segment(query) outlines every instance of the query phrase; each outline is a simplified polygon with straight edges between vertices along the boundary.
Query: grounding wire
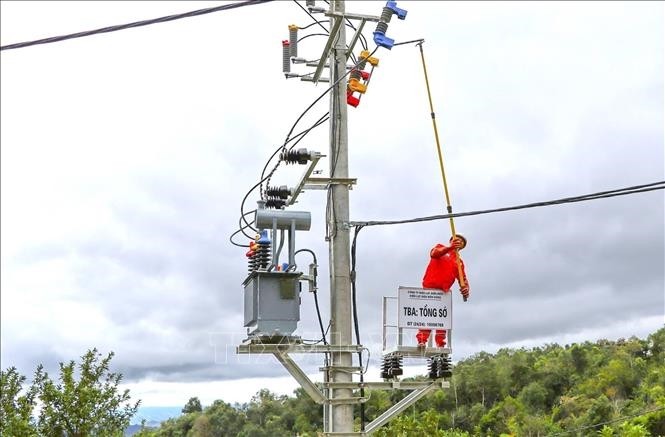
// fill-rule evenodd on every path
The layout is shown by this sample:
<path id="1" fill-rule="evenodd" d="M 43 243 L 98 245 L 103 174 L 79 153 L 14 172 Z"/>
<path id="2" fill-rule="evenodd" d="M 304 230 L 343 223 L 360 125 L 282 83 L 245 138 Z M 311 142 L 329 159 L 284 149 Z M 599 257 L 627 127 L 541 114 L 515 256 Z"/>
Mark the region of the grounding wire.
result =
<path id="1" fill-rule="evenodd" d="M 317 295 L 318 288 L 314 287 L 313 293 L 314 293 L 315 303 L 317 315 L 318 320 L 321 331 L 322 339 L 323 343 L 327 345 L 326 332 L 324 329 L 319 305 Z M 301 252 L 306 252 L 312 255 L 313 261 L 316 266 L 318 266 L 317 258 L 315 254 L 312 250 L 305 248 L 298 250 L 294 252 L 294 256 Z"/>
<path id="2" fill-rule="evenodd" d="M 349 226 L 369 226 L 392 225 L 414 223 L 439 220 L 459 217 L 479 215 L 523 209 L 579 202 L 626 195 L 665 189 L 665 181 L 652 183 L 619 189 L 606 191 L 584 195 L 553 200 L 498 208 L 429 216 L 400 220 L 366 221 L 350 221 Z"/>
<path id="3" fill-rule="evenodd" d="M 321 340 L 325 346 L 328 344 L 326 337 L 328 330 L 331 325 L 331 321 L 329 321 L 327 329 L 324 330 L 323 325 L 321 313 L 318 298 L 318 287 L 315 285 L 313 288 L 315 307 L 319 324 L 321 331 Z M 307 252 L 312 256 L 314 264 L 318 267 L 318 263 L 317 258 L 315 252 L 310 249 L 303 248 L 294 252 L 294 256 L 301 252 Z M 327 368 L 329 364 L 329 355 L 326 351 L 324 354 L 324 366 Z"/>
<path id="4" fill-rule="evenodd" d="M 41 39 L 30 41 L 5 45 L 0 47 L 0 51 L 27 47 L 36 45 L 59 42 L 61 41 L 117 31 L 144 26 L 207 14 L 215 12 L 259 4 L 270 2 L 271 0 L 247 0 L 249 1 L 240 2 L 219 6 L 196 10 L 183 13 L 166 16 L 119 25 L 115 25 L 97 29 Z"/>
<path id="5" fill-rule="evenodd" d="M 363 226 L 356 226 L 355 229 L 351 247 L 351 263 L 350 276 L 352 295 L 352 307 L 356 340 L 356 344 L 361 345 L 360 336 L 357 306 L 356 279 L 356 244 L 358 235 Z M 365 412 L 364 403 L 360 403 L 360 429 L 362 433 L 365 429 Z M 359 366 L 362 370 L 363 364 L 362 355 L 362 351 L 358 351 Z M 360 397 L 364 398 L 365 395 L 364 386 L 361 385 L 360 392 Z M 360 373 L 360 383 L 364 383 L 364 374 Z M 367 361 L 369 364 L 369 356 Z"/>

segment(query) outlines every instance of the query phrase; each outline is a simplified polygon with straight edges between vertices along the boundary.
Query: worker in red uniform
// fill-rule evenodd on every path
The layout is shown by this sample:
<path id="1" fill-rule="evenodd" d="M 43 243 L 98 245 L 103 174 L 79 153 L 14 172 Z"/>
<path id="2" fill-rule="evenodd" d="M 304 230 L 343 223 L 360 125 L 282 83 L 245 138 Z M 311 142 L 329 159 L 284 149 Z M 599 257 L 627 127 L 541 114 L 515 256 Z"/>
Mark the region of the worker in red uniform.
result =
<path id="1" fill-rule="evenodd" d="M 456 235 L 450 239 L 450 246 L 438 244 L 431 249 L 430 254 L 430 260 L 423 278 L 422 285 L 425 288 L 432 288 L 439 289 L 445 293 L 449 292 L 456 279 L 461 286 L 460 291 L 465 301 L 469 298 L 469 284 L 465 274 L 463 261 L 455 252 L 456 248 L 458 252 L 465 248 L 467 243 L 466 238 L 459 234 Z M 418 347 L 424 347 L 428 340 L 432 330 L 420 329 L 416 336 Z M 437 347 L 444 347 L 446 343 L 446 330 L 436 330 L 435 341 Z M 460 282 L 459 273 L 461 269 L 463 280 Z"/>

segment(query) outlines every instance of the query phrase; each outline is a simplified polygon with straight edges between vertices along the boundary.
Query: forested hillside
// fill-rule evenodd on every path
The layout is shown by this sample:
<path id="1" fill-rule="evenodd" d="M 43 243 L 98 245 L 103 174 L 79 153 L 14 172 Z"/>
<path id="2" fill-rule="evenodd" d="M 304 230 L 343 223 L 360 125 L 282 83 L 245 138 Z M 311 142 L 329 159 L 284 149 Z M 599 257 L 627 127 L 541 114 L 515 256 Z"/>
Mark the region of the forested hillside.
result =
<path id="1" fill-rule="evenodd" d="M 643 339 L 633 338 L 561 346 L 554 343 L 532 349 L 503 349 L 494 354 L 481 352 L 455 365 L 450 389 L 433 392 L 375 434 L 381 436 L 544 436 L 548 435 L 665 436 L 665 327 Z M 190 400 L 181 417 L 164 422 L 158 430 L 143 430 L 139 436 L 181 436 L 198 437 L 223 436 L 266 437 L 291 436 L 315 436 L 322 430 L 321 407 L 313 403 L 300 388 L 293 397 L 278 396 L 266 390 L 259 391 L 248 404 L 234 407 L 220 400 L 203 409 L 197 399 Z M 366 407 L 367 421 L 371 420 L 409 392 L 397 391 L 371 391 Z"/>

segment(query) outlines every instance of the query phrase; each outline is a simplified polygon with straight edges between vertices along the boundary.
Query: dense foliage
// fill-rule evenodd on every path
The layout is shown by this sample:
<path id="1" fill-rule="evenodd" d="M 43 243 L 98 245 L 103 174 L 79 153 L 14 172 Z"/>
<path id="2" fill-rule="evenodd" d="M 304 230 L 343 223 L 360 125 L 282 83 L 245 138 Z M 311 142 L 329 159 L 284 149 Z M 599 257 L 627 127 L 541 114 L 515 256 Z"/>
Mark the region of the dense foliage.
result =
<path id="1" fill-rule="evenodd" d="M 60 363 L 59 380 L 53 381 L 40 364 L 37 368 L 33 382 L 26 387 L 26 377 L 19 374 L 16 368 L 11 367 L 5 371 L 0 371 L 0 436 L 25 437 L 39 436 L 52 437 L 82 437 L 87 436 L 112 437 L 121 436 L 138 408 L 139 402 L 131 404 L 128 390 L 120 392 L 118 388 L 122 375 L 110 371 L 109 366 L 114 353 L 103 356 L 94 348 L 82 356 L 78 365 L 73 361 Z"/>
<path id="2" fill-rule="evenodd" d="M 450 389 L 433 392 L 374 434 L 383 437 L 420 435 L 450 437 L 511 435 L 516 436 L 577 435 L 624 436 L 665 436 L 665 327 L 643 340 L 636 338 L 561 346 L 553 344 L 533 349 L 501 349 L 496 354 L 480 353 L 458 363 L 455 367 Z M 232 406 L 222 401 L 217 401 L 200 411 L 195 408 L 186 408 L 188 413 L 163 423 L 159 429 L 140 431 L 141 437 L 195 437 L 234 436 L 251 437 L 316 436 L 322 429 L 322 407 L 314 404 L 300 388 L 293 397 L 279 396 L 262 389 L 248 404 Z M 367 420 L 372 420 L 408 393 L 403 391 L 372 391 L 366 405 Z M 198 399 L 190 399 L 187 405 L 198 405 Z"/>

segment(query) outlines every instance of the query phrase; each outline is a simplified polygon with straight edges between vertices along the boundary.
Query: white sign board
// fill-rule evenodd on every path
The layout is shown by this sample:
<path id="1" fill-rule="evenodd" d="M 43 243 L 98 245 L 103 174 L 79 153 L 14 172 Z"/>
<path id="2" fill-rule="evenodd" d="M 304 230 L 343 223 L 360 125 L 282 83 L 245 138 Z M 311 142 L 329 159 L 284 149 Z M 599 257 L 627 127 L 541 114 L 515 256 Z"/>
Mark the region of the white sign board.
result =
<path id="1" fill-rule="evenodd" d="M 447 330 L 452 329 L 452 292 L 445 293 L 440 290 L 400 286 L 398 292 L 398 328 L 436 329 Z"/>

